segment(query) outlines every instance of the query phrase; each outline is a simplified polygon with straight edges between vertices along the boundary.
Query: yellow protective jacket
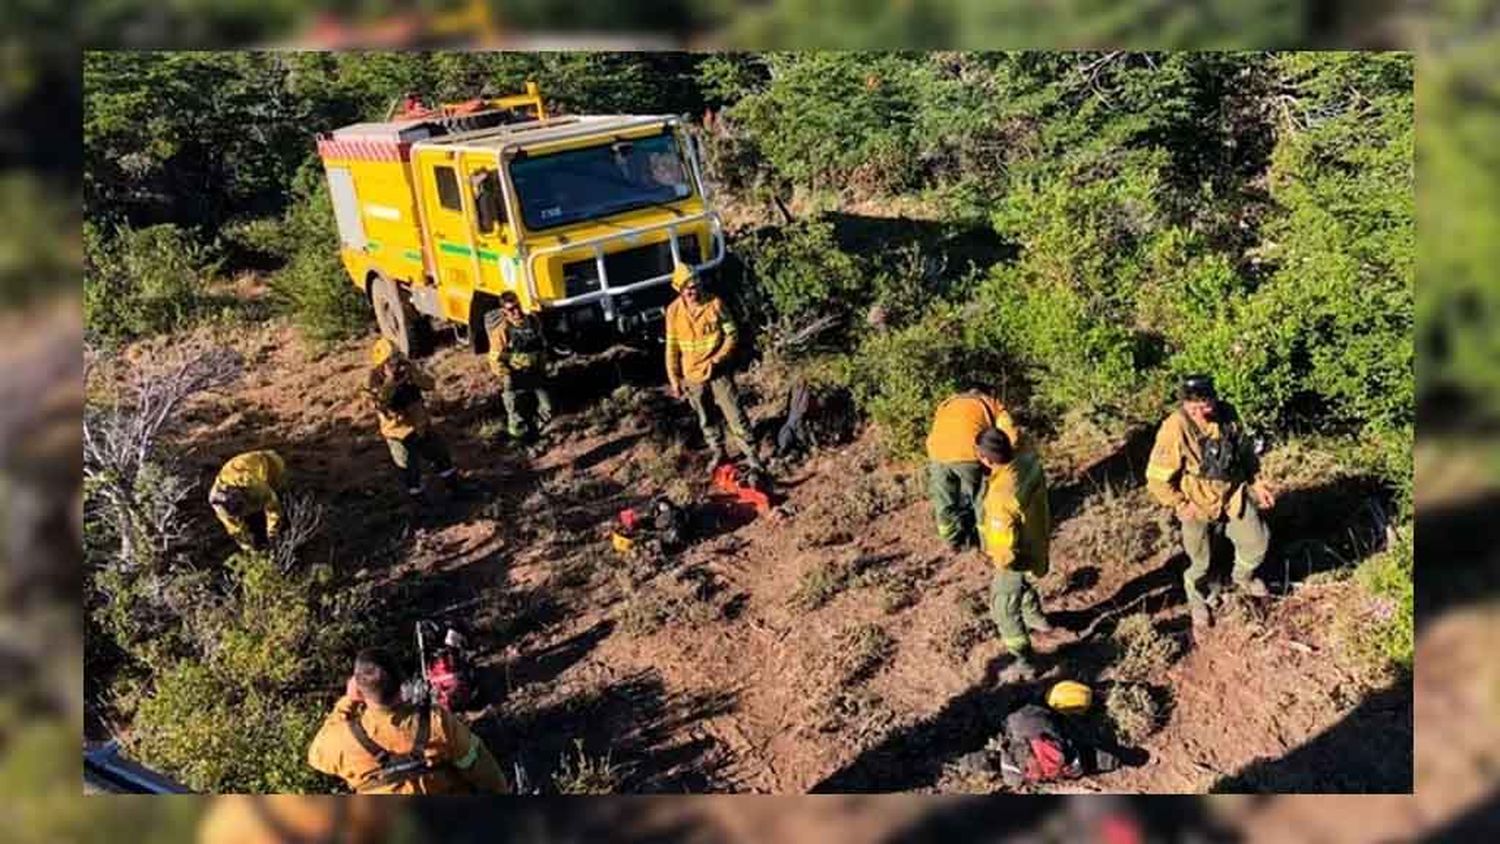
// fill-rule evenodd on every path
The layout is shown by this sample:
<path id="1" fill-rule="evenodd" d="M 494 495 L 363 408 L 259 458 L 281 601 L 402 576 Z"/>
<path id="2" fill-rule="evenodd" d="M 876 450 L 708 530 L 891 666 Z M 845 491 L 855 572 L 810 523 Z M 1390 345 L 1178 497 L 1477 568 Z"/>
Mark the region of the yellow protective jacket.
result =
<path id="1" fill-rule="evenodd" d="M 668 306 L 665 317 L 666 343 L 665 356 L 668 381 L 676 388 L 685 384 L 702 384 L 713 376 L 714 367 L 734 351 L 737 340 L 737 328 L 730 314 L 718 297 L 708 298 L 693 309 L 680 296 Z"/>
<path id="2" fill-rule="evenodd" d="M 428 428 L 429 418 L 421 392 L 435 387 L 434 379 L 419 367 L 402 358 L 395 365 L 395 374 L 390 376 L 383 366 L 374 367 L 369 372 L 366 389 L 375 406 L 381 436 L 388 439 L 403 439 Z"/>
<path id="3" fill-rule="evenodd" d="M 540 321 L 535 314 L 524 314 L 520 324 L 512 323 L 502 315 L 486 324 L 489 343 L 488 361 L 491 371 L 503 381 L 515 374 L 539 375 L 545 371 L 547 354 L 545 338 Z"/>
<path id="4" fill-rule="evenodd" d="M 936 410 L 926 445 L 929 459 L 935 462 L 949 463 L 978 461 L 974 443 L 981 431 L 989 427 L 997 427 L 1011 439 L 1013 446 L 1019 449 L 1019 429 L 1005 407 L 996 398 L 974 391 L 954 395 L 942 402 Z"/>
<path id="5" fill-rule="evenodd" d="M 998 568 L 1026 572 L 1040 577 L 1049 571 L 1049 547 L 1051 524 L 1047 484 L 1041 460 L 1033 450 L 1018 451 L 1012 463 L 992 470 L 987 481 L 983 501 L 983 522 L 980 532 L 984 551 Z"/>
<path id="6" fill-rule="evenodd" d="M 273 450 L 259 450 L 239 454 L 225 463 L 217 475 L 210 493 L 211 500 L 216 489 L 231 487 L 242 489 L 249 499 L 251 511 L 259 510 L 265 514 L 267 535 L 274 536 L 279 529 L 282 516 L 278 492 L 283 487 L 286 471 L 283 459 Z M 233 516 L 221 507 L 214 505 L 215 514 L 231 537 L 243 548 L 250 548 L 252 537 L 248 523 Z"/>
<path id="7" fill-rule="evenodd" d="M 387 840 L 395 825 L 394 817 L 396 806 L 389 801 L 365 800 L 333 795 L 225 795 L 215 797 L 199 823 L 197 838 L 198 844 L 285 844 L 290 841 L 323 841 L 341 844 L 376 844 Z"/>
<path id="8" fill-rule="evenodd" d="M 1243 510 L 1246 482 L 1234 482 L 1201 477 L 1202 448 L 1184 411 L 1180 409 L 1167 417 L 1160 426 L 1145 472 L 1148 492 L 1161 504 L 1176 509 L 1189 502 L 1198 506 L 1211 521 L 1224 517 L 1238 518 Z M 1199 430 L 1210 439 L 1221 439 L 1227 429 L 1241 450 L 1239 457 L 1246 469 L 1246 481 L 1252 479 L 1256 468 L 1254 454 L 1245 438 L 1239 435 L 1239 424 L 1232 409 L 1221 403 L 1223 421 L 1198 425 Z"/>
<path id="9" fill-rule="evenodd" d="M 480 739 L 450 712 L 439 705 L 431 706 L 429 736 L 423 755 L 435 771 L 390 785 L 372 780 L 382 765 L 356 739 L 348 722 L 357 717 L 373 742 L 392 754 L 409 753 L 414 748 L 419 719 L 417 708 L 403 703 L 389 708 L 351 699 L 347 695 L 340 698 L 309 746 L 307 760 L 313 768 L 343 780 L 357 794 L 430 794 L 507 793 L 510 788 L 498 764 Z"/>

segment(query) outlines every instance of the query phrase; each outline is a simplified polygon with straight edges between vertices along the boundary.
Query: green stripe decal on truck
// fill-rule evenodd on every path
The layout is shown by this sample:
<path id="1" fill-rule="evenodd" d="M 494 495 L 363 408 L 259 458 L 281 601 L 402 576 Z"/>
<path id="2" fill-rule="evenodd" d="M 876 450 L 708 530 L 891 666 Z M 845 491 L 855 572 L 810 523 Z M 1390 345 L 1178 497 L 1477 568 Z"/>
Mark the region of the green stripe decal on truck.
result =
<path id="1" fill-rule="evenodd" d="M 475 252 L 466 245 L 443 241 L 438 241 L 438 247 L 441 252 L 470 258 Z M 498 261 L 500 255 L 495 251 L 480 248 L 477 253 L 482 260 Z"/>
<path id="2" fill-rule="evenodd" d="M 421 262 L 422 258 L 421 251 L 409 249 L 403 251 L 402 256 L 410 261 Z"/>

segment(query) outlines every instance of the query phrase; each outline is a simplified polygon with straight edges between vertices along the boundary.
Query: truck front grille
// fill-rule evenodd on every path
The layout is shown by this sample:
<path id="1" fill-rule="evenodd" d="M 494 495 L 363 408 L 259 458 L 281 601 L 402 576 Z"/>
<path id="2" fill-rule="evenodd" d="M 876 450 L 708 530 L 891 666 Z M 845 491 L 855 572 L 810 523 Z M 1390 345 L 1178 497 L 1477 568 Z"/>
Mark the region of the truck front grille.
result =
<path id="1" fill-rule="evenodd" d="M 673 268 L 669 242 L 664 240 L 658 243 L 605 254 L 604 263 L 611 285 L 617 287 L 669 274 Z M 563 264 L 565 296 L 572 297 L 600 290 L 596 261 L 592 258 L 588 258 Z M 695 264 L 702 260 L 697 235 L 678 236 L 678 249 L 684 261 Z"/>

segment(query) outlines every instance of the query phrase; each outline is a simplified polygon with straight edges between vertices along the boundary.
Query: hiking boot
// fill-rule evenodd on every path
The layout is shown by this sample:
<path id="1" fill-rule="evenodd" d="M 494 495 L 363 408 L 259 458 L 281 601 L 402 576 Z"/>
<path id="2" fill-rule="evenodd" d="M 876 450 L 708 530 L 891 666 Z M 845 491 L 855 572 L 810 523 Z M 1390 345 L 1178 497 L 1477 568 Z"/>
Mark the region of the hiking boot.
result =
<path id="1" fill-rule="evenodd" d="M 1206 605 L 1199 605 L 1191 608 L 1190 612 L 1191 616 L 1192 626 L 1195 631 L 1205 631 L 1213 626 L 1213 621 L 1211 613 Z"/>
<path id="2" fill-rule="evenodd" d="M 1026 625 L 1030 631 L 1041 634 L 1051 633 L 1055 628 L 1044 614 L 1026 621 Z"/>
<path id="3" fill-rule="evenodd" d="M 1037 675 L 1037 669 L 1031 659 L 1029 654 L 1023 653 L 1014 654 L 1012 661 L 1001 674 L 1000 678 L 1002 682 L 1015 683 L 1033 681 Z"/>
<path id="4" fill-rule="evenodd" d="M 1268 588 L 1260 578 L 1253 577 L 1237 583 L 1237 588 L 1245 594 L 1254 598 L 1266 598 L 1270 596 L 1270 592 Z"/>

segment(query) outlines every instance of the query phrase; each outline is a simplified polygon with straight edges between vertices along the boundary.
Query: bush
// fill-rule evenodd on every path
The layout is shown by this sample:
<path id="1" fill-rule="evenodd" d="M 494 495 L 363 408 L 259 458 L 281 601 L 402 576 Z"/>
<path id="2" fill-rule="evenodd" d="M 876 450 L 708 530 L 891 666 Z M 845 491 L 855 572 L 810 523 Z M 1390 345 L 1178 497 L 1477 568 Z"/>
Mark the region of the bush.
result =
<path id="1" fill-rule="evenodd" d="M 1161 727 L 1165 714 L 1162 707 L 1149 686 L 1139 683 L 1116 683 L 1109 690 L 1105 703 L 1106 713 L 1113 724 L 1119 741 L 1127 745 L 1137 744 Z"/>
<path id="2" fill-rule="evenodd" d="M 321 625 L 310 599 L 318 594 L 310 574 L 282 574 L 270 558 L 259 554 L 238 554 L 228 560 L 229 594 L 218 602 L 198 607 L 183 620 L 198 653 L 157 671 L 133 718 L 132 750 L 147 763 L 171 772 L 197 791 L 269 792 L 318 790 L 323 778 L 305 764 L 305 750 L 322 718 L 321 710 L 301 689 L 331 668 L 329 657 L 345 644 L 335 629 Z"/>
<path id="3" fill-rule="evenodd" d="M 1179 647 L 1175 640 L 1156 629 L 1150 613 L 1138 612 L 1120 620 L 1113 634 L 1113 640 L 1118 653 L 1113 669 L 1118 678 L 1129 681 L 1144 682 L 1158 681 L 1179 654 Z"/>
<path id="4" fill-rule="evenodd" d="M 359 335 L 368 330 L 372 313 L 369 304 L 351 281 L 339 258 L 339 243 L 329 194 L 320 177 L 313 181 L 286 215 L 280 240 L 258 232 L 262 244 L 285 250 L 287 265 L 271 278 L 271 287 L 280 305 L 313 341 L 325 344 Z"/>
<path id="5" fill-rule="evenodd" d="M 111 340 L 122 340 L 169 332 L 185 327 L 203 312 L 206 300 L 203 294 L 203 283 L 217 270 L 217 264 L 203 246 L 184 230 L 166 223 L 138 229 L 121 227 L 108 232 L 90 224 L 84 227 L 85 268 L 84 285 L 84 311 L 86 328 L 92 335 Z"/>
<path id="6" fill-rule="evenodd" d="M 1402 531 L 1391 547 L 1360 564 L 1356 574 L 1358 582 L 1371 596 L 1359 618 L 1349 620 L 1344 626 L 1356 654 L 1365 661 L 1377 667 L 1391 666 L 1408 673 L 1412 667 L 1414 640 L 1414 545 L 1409 527 Z"/>
<path id="7" fill-rule="evenodd" d="M 1026 390 L 1006 364 L 1003 350 L 978 341 L 971 329 L 972 322 L 957 308 L 938 306 L 920 322 L 901 330 L 869 335 L 848 362 L 847 378 L 858 402 L 877 424 L 881 441 L 891 453 L 905 458 L 921 454 L 930 418 L 938 403 L 971 380 L 985 385 L 1001 394 L 1002 399 L 1012 403 Z"/>

